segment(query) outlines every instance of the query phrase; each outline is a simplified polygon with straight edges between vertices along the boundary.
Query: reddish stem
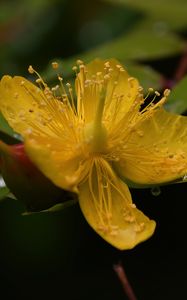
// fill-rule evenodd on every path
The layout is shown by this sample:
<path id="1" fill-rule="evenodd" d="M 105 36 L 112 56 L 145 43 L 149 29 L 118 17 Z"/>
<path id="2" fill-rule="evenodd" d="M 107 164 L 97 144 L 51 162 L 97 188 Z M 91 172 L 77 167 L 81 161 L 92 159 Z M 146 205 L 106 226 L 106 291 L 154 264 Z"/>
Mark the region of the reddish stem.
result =
<path id="1" fill-rule="evenodd" d="M 187 44 L 184 50 L 184 52 L 179 62 L 179 64 L 175 73 L 174 80 L 177 82 L 181 80 L 184 76 L 187 70 Z"/>
<path id="2" fill-rule="evenodd" d="M 168 79 L 164 77 L 162 79 L 162 87 L 165 88 L 173 88 L 177 82 L 178 82 L 183 78 L 187 71 L 187 44 L 184 50 L 183 54 L 180 60 L 174 75 L 172 79 Z"/>
<path id="3" fill-rule="evenodd" d="M 128 298 L 128 300 L 137 300 L 137 299 L 131 286 L 128 279 L 123 266 L 122 265 L 120 261 L 119 263 L 114 265 L 113 268 L 119 279 L 122 285 L 123 289 L 126 294 Z"/>

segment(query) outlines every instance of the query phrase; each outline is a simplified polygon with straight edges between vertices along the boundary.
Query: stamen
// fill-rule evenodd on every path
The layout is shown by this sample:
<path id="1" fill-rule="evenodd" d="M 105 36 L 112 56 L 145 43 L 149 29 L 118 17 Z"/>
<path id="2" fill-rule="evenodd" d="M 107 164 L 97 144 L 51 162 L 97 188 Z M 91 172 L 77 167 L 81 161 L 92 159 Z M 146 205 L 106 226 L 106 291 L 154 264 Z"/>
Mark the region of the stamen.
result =
<path id="1" fill-rule="evenodd" d="M 67 96 L 65 88 L 63 82 L 63 78 L 60 76 L 58 76 L 58 79 L 60 83 L 60 87 L 62 96 L 62 100 L 64 98 L 67 98 Z"/>
<path id="2" fill-rule="evenodd" d="M 54 70 L 55 68 L 55 70 L 59 68 L 59 64 L 56 62 L 52 62 L 52 66 Z"/>
<path id="3" fill-rule="evenodd" d="M 167 97 L 169 96 L 170 92 L 170 90 L 169 89 L 165 89 L 164 92 L 164 96 Z"/>
<path id="4" fill-rule="evenodd" d="M 160 96 L 160 93 L 157 91 L 155 91 L 155 95 L 158 96 Z"/>
<path id="5" fill-rule="evenodd" d="M 76 110 L 75 106 L 75 102 L 73 94 L 73 90 L 70 83 L 66 83 L 66 85 L 68 88 L 68 90 L 70 95 L 71 103 L 73 110 L 75 114 L 77 113 Z"/>
<path id="6" fill-rule="evenodd" d="M 131 78 L 128 78 L 128 81 L 131 89 L 132 88 L 134 87 L 134 83 L 133 85 L 135 79 L 133 77 L 129 77 Z"/>
<path id="7" fill-rule="evenodd" d="M 148 87 L 148 92 L 151 93 L 155 90 L 154 89 L 150 87 L 149 89 Z"/>
<path id="8" fill-rule="evenodd" d="M 72 69 L 73 71 L 77 71 L 77 66 L 73 66 Z"/>
<path id="9" fill-rule="evenodd" d="M 75 73 L 75 74 L 77 78 L 78 74 L 77 70 L 78 70 L 77 66 L 73 66 L 72 69 Z"/>
<path id="10" fill-rule="evenodd" d="M 104 63 L 104 65 L 106 68 L 110 68 L 110 62 L 108 61 Z"/>
<path id="11" fill-rule="evenodd" d="M 123 68 L 122 67 L 122 66 L 118 64 L 115 66 L 119 69 Z"/>
<path id="12" fill-rule="evenodd" d="M 104 79 L 106 83 L 110 78 L 110 75 L 108 74 L 106 74 L 105 76 L 104 74 Z"/>
<path id="13" fill-rule="evenodd" d="M 51 92 L 52 91 L 54 96 L 57 97 L 56 92 L 59 88 L 59 85 L 55 85 L 57 86 L 51 88 Z"/>
<path id="14" fill-rule="evenodd" d="M 96 74 L 98 77 L 102 75 L 102 72 L 97 72 Z"/>
<path id="15" fill-rule="evenodd" d="M 32 66 L 31 65 L 28 67 L 28 71 L 31 75 L 32 74 L 35 72 Z"/>
<path id="16" fill-rule="evenodd" d="M 80 65 L 84 64 L 82 60 L 78 59 L 76 63 L 78 64 L 76 65 Z"/>
<path id="17" fill-rule="evenodd" d="M 28 68 L 28 72 L 31 74 L 35 74 L 39 77 L 37 78 L 40 79 L 40 83 L 42 83 L 45 88 L 47 85 L 42 78 L 38 72 L 30 65 Z"/>
<path id="18" fill-rule="evenodd" d="M 23 79 L 20 84 L 22 86 L 24 86 L 25 82 Z"/>
<path id="19" fill-rule="evenodd" d="M 141 93 L 143 91 L 143 87 L 139 86 L 138 89 L 139 92 Z"/>
<path id="20" fill-rule="evenodd" d="M 36 82 L 36 83 L 40 84 L 42 82 L 40 78 L 39 78 L 35 80 Z"/>

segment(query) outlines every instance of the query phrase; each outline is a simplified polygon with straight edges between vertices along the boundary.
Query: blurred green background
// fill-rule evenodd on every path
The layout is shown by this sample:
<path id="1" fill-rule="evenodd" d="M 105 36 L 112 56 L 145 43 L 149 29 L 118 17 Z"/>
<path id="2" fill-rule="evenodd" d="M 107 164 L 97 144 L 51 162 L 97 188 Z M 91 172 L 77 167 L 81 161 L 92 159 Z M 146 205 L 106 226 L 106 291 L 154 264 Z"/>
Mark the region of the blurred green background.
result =
<path id="1" fill-rule="evenodd" d="M 132 190 L 133 197 L 138 207 L 157 222 L 156 234 L 148 241 L 129 251 L 122 252 L 114 249 L 94 233 L 82 216 L 77 204 L 60 212 L 52 213 L 39 213 L 23 217 L 24 206 L 16 200 L 2 197 L 0 208 L 0 287 L 1 298 L 5 292 L 5 299 L 14 297 L 34 299 L 45 299 L 49 297 L 53 299 L 108 299 L 126 299 L 112 266 L 119 261 L 123 263 L 138 299 L 146 300 L 185 299 L 186 291 L 186 202 L 186 183 L 177 185 L 162 187 L 160 195 L 156 197 L 148 190 Z M 166 108 L 172 111 L 185 114 L 187 107 L 187 83 L 185 62 L 186 52 L 187 20 L 187 0 L 143 0 L 102 0 L 89 1 L 63 0 L 24 0 L 0 1 L 0 74 L 20 75 L 29 77 L 27 69 L 31 63 L 51 84 L 55 79 L 55 75 L 50 66 L 51 61 L 59 61 L 64 76 L 70 81 L 73 75 L 71 69 L 78 57 L 86 62 L 97 57 L 106 58 L 115 57 L 125 66 L 131 75 L 137 77 L 144 88 L 152 87 L 162 91 L 166 87 L 174 88 Z M 7 130 L 1 119 L 1 139 Z"/>

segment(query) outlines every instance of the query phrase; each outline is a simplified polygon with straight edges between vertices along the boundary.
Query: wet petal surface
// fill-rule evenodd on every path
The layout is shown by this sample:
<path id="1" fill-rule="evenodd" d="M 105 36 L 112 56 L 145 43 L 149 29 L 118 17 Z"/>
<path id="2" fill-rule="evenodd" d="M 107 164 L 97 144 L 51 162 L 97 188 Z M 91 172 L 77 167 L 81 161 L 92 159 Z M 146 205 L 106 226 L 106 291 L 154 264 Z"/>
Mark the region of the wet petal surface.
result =
<path id="1" fill-rule="evenodd" d="M 149 238 L 153 234 L 155 227 L 155 222 L 146 217 L 132 202 L 131 196 L 127 185 L 118 178 L 116 176 L 107 162 L 101 158 L 95 158 L 90 163 L 90 171 L 87 180 L 80 184 L 79 189 L 79 201 L 81 209 L 86 219 L 93 229 L 103 238 L 108 242 L 117 248 L 123 250 L 132 248 L 139 243 Z"/>

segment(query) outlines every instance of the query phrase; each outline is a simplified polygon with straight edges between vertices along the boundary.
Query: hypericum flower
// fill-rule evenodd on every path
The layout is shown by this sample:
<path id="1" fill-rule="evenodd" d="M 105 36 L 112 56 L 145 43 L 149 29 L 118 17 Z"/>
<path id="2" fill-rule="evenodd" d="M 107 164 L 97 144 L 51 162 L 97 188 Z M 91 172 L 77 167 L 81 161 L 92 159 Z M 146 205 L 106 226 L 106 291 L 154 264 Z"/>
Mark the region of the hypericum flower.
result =
<path id="1" fill-rule="evenodd" d="M 85 66 L 81 61 L 73 69 L 76 73 L 76 99 L 72 86 L 68 83 L 64 86 L 62 77 L 58 74 L 59 84 L 51 90 L 37 72 L 30 66 L 29 71 L 38 75 L 38 87 L 21 77 L 4 76 L 1 81 L 0 88 L 0 106 L 3 114 L 12 128 L 23 136 L 26 151 L 30 158 L 43 173 L 55 184 L 63 189 L 78 192 L 80 208 L 88 222 L 99 235 L 114 246 L 120 249 L 129 249 L 148 238 L 153 234 L 155 227 L 155 222 L 146 217 L 132 202 L 127 183 L 133 182 L 140 185 L 154 185 L 168 182 L 181 177 L 187 172 L 187 118 L 168 113 L 162 107 L 170 91 L 165 90 L 161 99 L 156 101 L 159 93 L 155 92 L 149 104 L 145 105 L 142 90 L 136 79 L 131 77 L 117 61 L 112 59 L 108 61 L 96 60 Z M 53 68 L 58 69 L 58 63 L 53 63 Z M 153 94 L 152 88 L 148 94 Z"/>

